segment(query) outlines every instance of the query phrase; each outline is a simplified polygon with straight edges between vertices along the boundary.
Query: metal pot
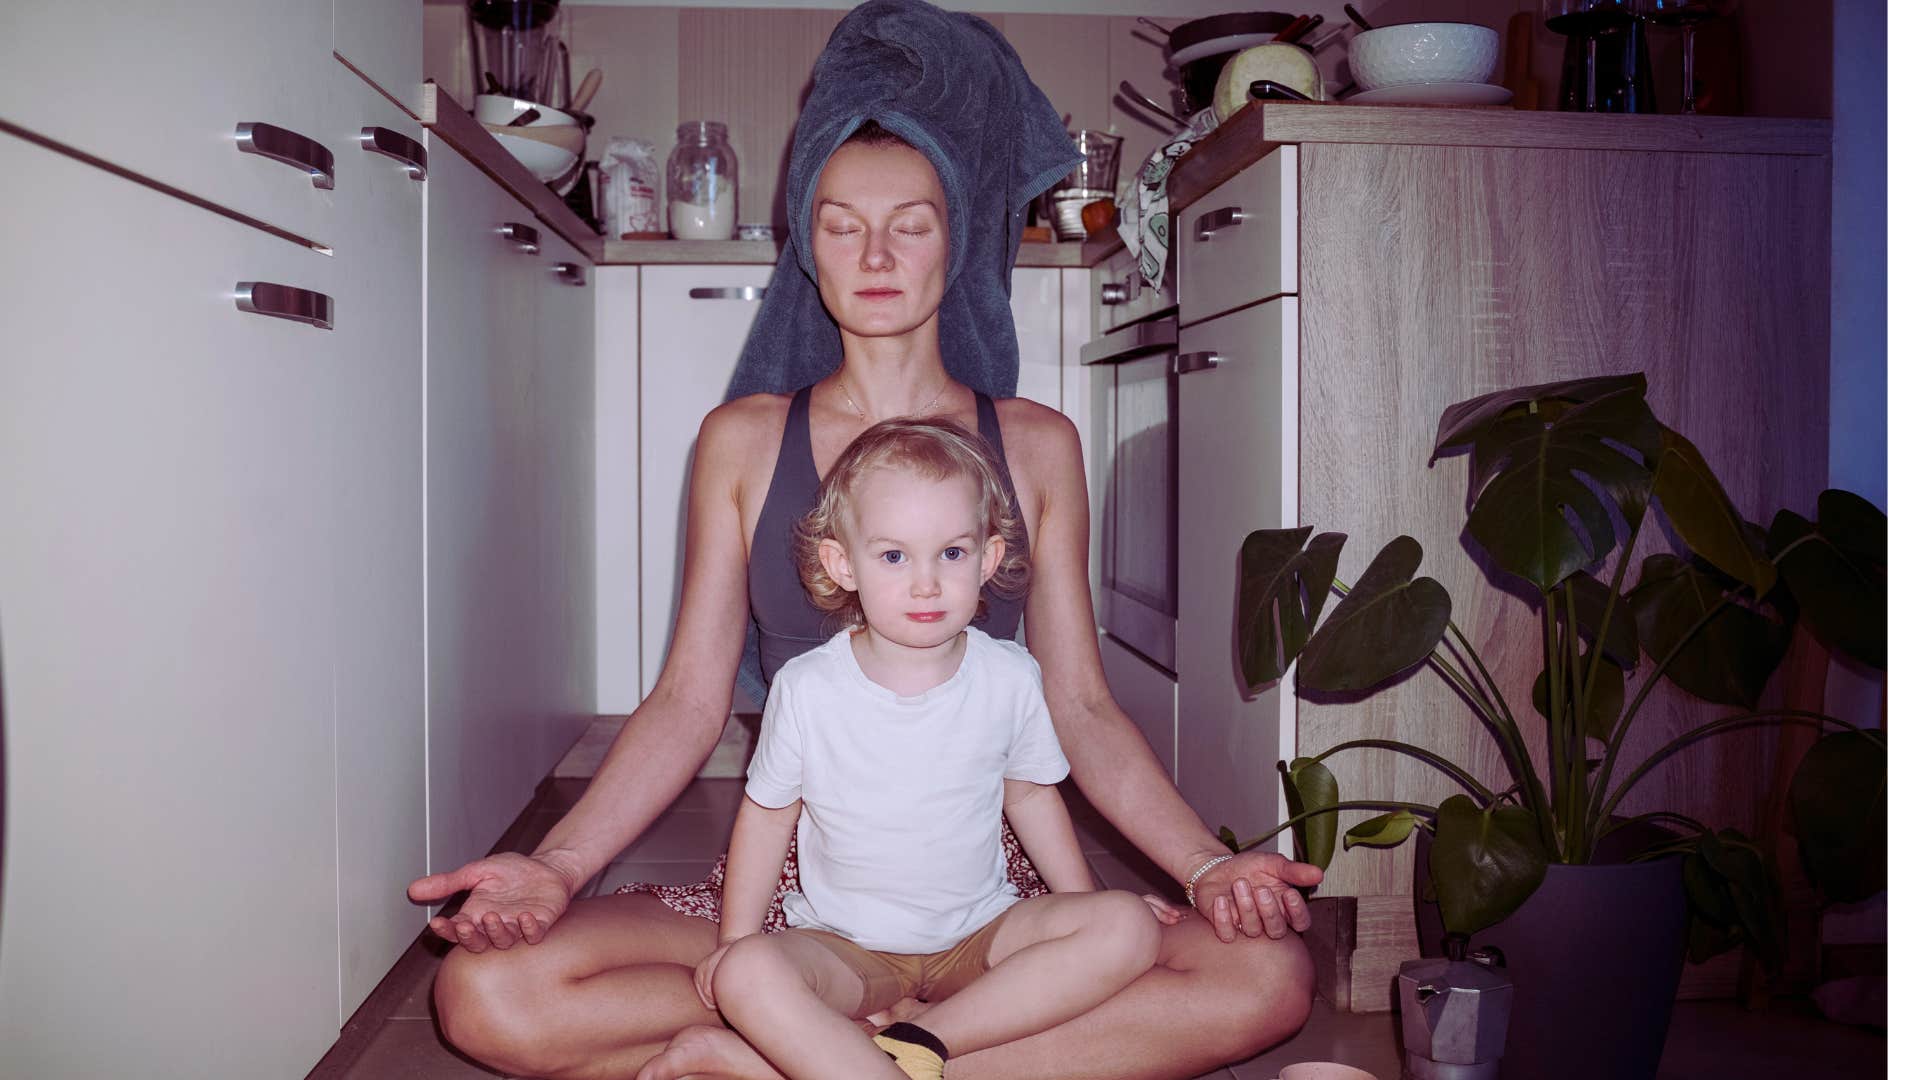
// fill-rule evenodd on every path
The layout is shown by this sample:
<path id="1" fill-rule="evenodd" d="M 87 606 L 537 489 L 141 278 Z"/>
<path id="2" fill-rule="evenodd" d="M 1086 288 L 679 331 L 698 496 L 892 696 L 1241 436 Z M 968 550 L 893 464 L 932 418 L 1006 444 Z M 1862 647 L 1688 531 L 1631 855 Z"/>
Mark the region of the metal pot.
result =
<path id="1" fill-rule="evenodd" d="M 1241 50 L 1270 41 L 1295 21 L 1292 14 L 1280 12 L 1243 12 L 1209 16 L 1184 23 L 1172 30 L 1167 45 L 1169 64 L 1178 72 L 1181 93 L 1176 96 L 1175 107 L 1185 117 L 1211 104 L 1215 84 L 1226 63 Z"/>

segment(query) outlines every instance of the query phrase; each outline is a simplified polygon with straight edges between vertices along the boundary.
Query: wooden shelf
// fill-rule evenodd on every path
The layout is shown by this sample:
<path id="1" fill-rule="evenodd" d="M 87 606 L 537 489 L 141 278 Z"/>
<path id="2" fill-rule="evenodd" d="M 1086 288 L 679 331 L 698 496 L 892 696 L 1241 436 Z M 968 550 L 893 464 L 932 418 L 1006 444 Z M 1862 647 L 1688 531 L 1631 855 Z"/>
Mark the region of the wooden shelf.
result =
<path id="1" fill-rule="evenodd" d="M 602 262 L 602 240 L 548 187 L 540 182 L 489 133 L 435 83 L 425 83 L 419 117 L 424 125 L 528 207 L 541 222 L 557 232 L 592 262 Z"/>

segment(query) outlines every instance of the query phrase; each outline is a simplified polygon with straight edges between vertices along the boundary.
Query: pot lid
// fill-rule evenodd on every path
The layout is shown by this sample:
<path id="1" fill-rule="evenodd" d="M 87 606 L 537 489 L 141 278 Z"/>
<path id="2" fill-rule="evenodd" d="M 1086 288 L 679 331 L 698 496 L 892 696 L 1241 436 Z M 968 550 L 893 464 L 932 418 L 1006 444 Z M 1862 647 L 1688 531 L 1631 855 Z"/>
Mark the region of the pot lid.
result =
<path id="1" fill-rule="evenodd" d="M 1169 54 L 1180 52 L 1194 45 L 1212 38 L 1252 34 L 1276 35 L 1289 26 L 1295 17 L 1291 14 L 1275 12 L 1242 12 L 1209 16 L 1183 23 L 1172 30 L 1167 47 Z"/>

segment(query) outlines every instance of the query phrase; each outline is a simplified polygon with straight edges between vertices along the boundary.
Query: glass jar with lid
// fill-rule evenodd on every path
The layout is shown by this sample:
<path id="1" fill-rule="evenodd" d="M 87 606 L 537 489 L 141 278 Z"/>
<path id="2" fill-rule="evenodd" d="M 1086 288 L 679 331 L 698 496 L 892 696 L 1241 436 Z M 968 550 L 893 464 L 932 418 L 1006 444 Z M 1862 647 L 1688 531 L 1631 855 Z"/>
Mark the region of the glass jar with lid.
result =
<path id="1" fill-rule="evenodd" d="M 666 163 L 665 178 L 671 232 L 676 239 L 732 239 L 737 217 L 738 183 L 738 160 L 727 140 L 725 124 L 707 121 L 682 122 L 677 129 L 677 142 Z"/>

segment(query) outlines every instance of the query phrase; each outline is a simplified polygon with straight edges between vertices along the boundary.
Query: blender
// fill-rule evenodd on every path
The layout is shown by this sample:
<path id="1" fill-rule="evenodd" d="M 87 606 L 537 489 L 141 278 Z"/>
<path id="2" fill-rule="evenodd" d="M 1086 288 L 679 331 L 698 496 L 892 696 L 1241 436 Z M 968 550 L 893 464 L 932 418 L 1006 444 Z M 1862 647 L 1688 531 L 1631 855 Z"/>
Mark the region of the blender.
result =
<path id="1" fill-rule="evenodd" d="M 560 0 L 469 0 L 467 5 L 475 95 L 498 94 L 542 104 L 564 105 L 550 95 L 550 88 L 556 78 L 556 51 L 549 43 L 548 27 L 557 13 Z"/>

